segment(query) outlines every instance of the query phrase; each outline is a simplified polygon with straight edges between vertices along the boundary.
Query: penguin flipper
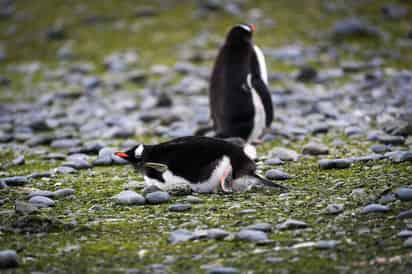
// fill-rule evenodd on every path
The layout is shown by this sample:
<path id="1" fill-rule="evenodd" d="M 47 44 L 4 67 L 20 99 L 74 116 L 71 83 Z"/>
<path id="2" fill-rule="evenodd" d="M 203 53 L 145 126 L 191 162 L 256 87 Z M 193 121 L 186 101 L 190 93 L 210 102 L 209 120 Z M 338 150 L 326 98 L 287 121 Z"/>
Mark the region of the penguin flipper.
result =
<path id="1" fill-rule="evenodd" d="M 162 173 L 166 171 L 168 168 L 168 166 L 164 164 L 152 162 L 146 162 L 144 165 L 145 168 L 151 168 L 157 171 Z"/>
<path id="2" fill-rule="evenodd" d="M 268 88 L 261 78 L 259 76 L 257 77 L 252 77 L 252 84 L 255 89 L 259 95 L 262 101 L 265 110 L 266 116 L 266 126 L 270 126 L 270 125 L 273 120 L 273 108 L 272 99 Z"/>

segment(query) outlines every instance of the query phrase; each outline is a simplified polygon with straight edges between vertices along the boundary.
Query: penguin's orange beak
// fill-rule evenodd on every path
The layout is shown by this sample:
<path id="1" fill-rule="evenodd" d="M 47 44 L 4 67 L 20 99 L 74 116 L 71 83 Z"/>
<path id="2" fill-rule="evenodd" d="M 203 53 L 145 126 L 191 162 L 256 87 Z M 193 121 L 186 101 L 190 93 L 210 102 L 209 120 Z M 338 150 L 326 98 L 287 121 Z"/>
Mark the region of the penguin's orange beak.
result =
<path id="1" fill-rule="evenodd" d="M 249 25 L 253 33 L 254 32 L 256 31 L 256 27 L 255 24 L 251 24 Z"/>
<path id="2" fill-rule="evenodd" d="M 128 154 L 127 154 L 123 152 L 117 152 L 113 154 L 121 158 L 126 159 L 129 157 Z"/>

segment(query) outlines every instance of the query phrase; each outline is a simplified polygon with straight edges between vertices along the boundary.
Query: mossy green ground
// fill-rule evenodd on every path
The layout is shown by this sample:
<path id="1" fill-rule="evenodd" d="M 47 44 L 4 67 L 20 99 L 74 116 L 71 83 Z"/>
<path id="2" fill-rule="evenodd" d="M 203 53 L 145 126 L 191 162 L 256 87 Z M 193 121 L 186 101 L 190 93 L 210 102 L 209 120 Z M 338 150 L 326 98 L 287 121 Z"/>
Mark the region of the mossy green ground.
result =
<path id="1" fill-rule="evenodd" d="M 168 272 L 183 273 L 205 272 L 200 266 L 214 264 L 237 267 L 244 273 L 301 273 L 411 273 L 412 265 L 412 249 L 402 248 L 402 240 L 395 235 L 405 227 L 405 222 L 395 218 L 399 212 L 411 208 L 411 203 L 394 203 L 389 214 L 361 215 L 358 209 L 365 204 L 349 197 L 351 190 L 362 187 L 368 191 L 367 201 L 374 202 L 382 190 L 411 184 L 412 170 L 409 163 L 394 164 L 385 160 L 378 163 L 356 163 L 350 169 L 325 171 L 319 170 L 316 157 L 285 164 L 283 170 L 296 177 L 286 183 L 298 189 L 287 196 L 279 196 L 277 191 L 261 191 L 229 195 L 200 195 L 205 202 L 195 205 L 188 213 L 172 213 L 167 210 L 171 202 L 182 201 L 184 197 L 174 197 L 173 201 L 163 205 L 126 207 L 113 205 L 110 198 L 121 191 L 126 181 L 143 179 L 128 166 L 101 167 L 79 172 L 75 175 L 59 176 L 49 179 L 36 179 L 25 187 L 12 188 L 0 192 L 1 198 L 9 198 L 2 208 L 0 226 L 8 227 L 18 222 L 17 218 L 32 218 L 32 224 L 43 224 L 49 231 L 41 233 L 18 233 L 2 231 L 0 235 L 0 249 L 16 249 L 21 260 L 20 268 L 8 272 L 27 273 L 32 271 L 90 273 L 123 273 L 128 269 L 144 269 L 149 273 L 148 265 L 158 263 L 168 264 Z M 103 57 L 116 49 L 137 49 L 141 58 L 139 68 L 147 69 L 154 64 L 173 65 L 178 59 L 178 50 L 185 42 L 205 28 L 222 37 L 231 25 L 246 20 L 217 11 L 206 20 L 193 20 L 192 15 L 194 4 L 190 1 L 172 1 L 153 18 L 136 18 L 132 15 L 138 6 L 157 6 L 151 1 L 41 1 L 17 1 L 17 13 L 26 15 L 12 21 L 17 31 L 12 36 L 4 34 L 11 21 L 0 21 L 0 37 L 7 53 L 7 59 L 0 66 L 0 72 L 13 80 L 10 88 L 2 88 L 0 97 L 3 102 L 32 98 L 38 88 L 37 81 L 42 79 L 41 73 L 31 80 L 9 69 L 10 65 L 38 61 L 52 68 L 59 65 L 55 52 L 64 42 L 48 42 L 43 38 L 47 28 L 55 24 L 67 26 L 68 37 L 72 42 L 76 60 L 93 62 L 101 70 Z M 258 26 L 256 42 L 268 48 L 294 43 L 308 45 L 321 41 L 317 36 L 328 30 L 335 20 L 357 13 L 372 23 L 376 23 L 393 37 L 387 41 L 352 41 L 351 45 L 366 49 L 381 49 L 391 47 L 396 37 L 405 36 L 410 27 L 411 15 L 399 21 L 379 21 L 380 9 L 385 1 L 370 1 L 368 5 L 352 3 L 351 9 L 328 14 L 318 0 L 302 1 L 256 1 L 256 6 L 261 7 L 265 16 L 274 20 L 274 27 Z M 167 240 L 171 230 L 184 227 L 188 229 L 218 227 L 234 233 L 246 225 L 257 222 L 280 223 L 288 218 L 303 220 L 311 226 L 304 230 L 269 233 L 272 244 L 263 246 L 237 241 L 199 241 L 170 245 Z M 17 217 L 12 211 L 15 200 L 26 200 L 26 193 L 33 188 L 52 191 L 59 187 L 70 187 L 76 190 L 75 196 L 58 200 L 56 207 L 45 209 L 33 217 Z M 47 171 L 59 165 L 60 161 L 48 161 L 27 154 L 25 166 L 8 168 L 6 176 L 30 174 L 35 171 Z M 330 239 L 339 240 L 337 248 L 332 250 L 298 249 L 285 249 L 298 242 Z M 365 144 L 361 139 L 347 139 L 345 150 L 333 149 L 330 157 L 349 157 L 348 151 L 366 154 L 370 142 Z M 88 26 L 81 22 L 86 15 L 102 15 L 113 16 L 115 20 Z M 325 207 L 332 202 L 345 203 L 345 212 L 341 215 L 333 216 L 324 214 Z M 297 67 L 268 59 L 270 71 L 289 72 Z M 400 60 L 387 59 L 386 66 L 399 69 L 410 67 L 410 60 L 406 57 Z M 318 67 L 337 66 L 332 60 L 320 60 L 311 65 Z M 0 155 L 1 163 L 6 163 L 17 155 L 8 151 Z M 262 155 L 280 142 L 263 145 L 259 151 Z M 269 256 L 283 258 L 282 262 L 274 264 L 265 260 Z M 300 151 L 304 142 L 293 142 L 288 146 Z M 257 209 L 253 214 L 238 214 L 243 209 Z M 326 135 L 324 141 L 330 145 L 335 135 Z M 91 206 L 101 204 L 102 211 L 90 211 Z M 362 60 L 362 55 L 348 57 Z M 129 25 L 136 25 L 134 32 L 129 29 Z M 400 53 L 410 56 L 405 48 Z M 54 220 L 53 225 L 43 220 Z M 367 228 L 370 232 L 362 234 Z"/>

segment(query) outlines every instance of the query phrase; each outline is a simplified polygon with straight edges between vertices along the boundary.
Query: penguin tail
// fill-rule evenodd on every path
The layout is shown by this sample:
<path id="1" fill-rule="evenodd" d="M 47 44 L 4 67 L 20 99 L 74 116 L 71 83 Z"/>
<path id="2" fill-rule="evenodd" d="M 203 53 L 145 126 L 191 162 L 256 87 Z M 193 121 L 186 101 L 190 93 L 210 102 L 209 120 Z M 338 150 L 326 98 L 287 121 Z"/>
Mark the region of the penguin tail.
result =
<path id="1" fill-rule="evenodd" d="M 255 173 L 252 176 L 257 179 L 258 179 L 261 184 L 265 186 L 275 188 L 279 188 L 283 190 L 290 190 L 290 188 L 286 186 L 279 184 L 278 184 L 263 177 Z"/>
<path id="2" fill-rule="evenodd" d="M 207 126 L 202 126 L 197 129 L 194 134 L 196 136 L 205 136 L 208 132 L 213 131 L 214 127 L 211 125 L 205 125 Z"/>

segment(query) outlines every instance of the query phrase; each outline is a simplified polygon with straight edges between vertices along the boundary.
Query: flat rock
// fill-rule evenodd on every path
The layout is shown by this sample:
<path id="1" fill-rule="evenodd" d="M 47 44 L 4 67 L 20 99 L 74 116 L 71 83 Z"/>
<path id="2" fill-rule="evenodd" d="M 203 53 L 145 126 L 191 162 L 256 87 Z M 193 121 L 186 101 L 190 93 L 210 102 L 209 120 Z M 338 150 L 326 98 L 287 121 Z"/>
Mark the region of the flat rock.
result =
<path id="1" fill-rule="evenodd" d="M 396 188 L 395 192 L 394 192 L 397 198 L 402 201 L 412 201 L 412 188 L 406 187 L 402 187 L 397 189 Z"/>
<path id="2" fill-rule="evenodd" d="M 202 203 L 204 202 L 203 199 L 200 198 L 196 196 L 194 196 L 190 195 L 186 197 L 185 200 L 187 203 L 196 204 Z"/>
<path id="3" fill-rule="evenodd" d="M 389 211 L 390 209 L 389 207 L 384 205 L 378 204 L 369 204 L 363 208 L 361 212 L 364 214 L 373 213 L 384 213 Z"/>
<path id="4" fill-rule="evenodd" d="M 141 195 L 135 192 L 130 190 L 125 190 L 127 191 L 123 191 L 113 197 L 113 199 L 116 204 L 125 205 L 141 205 L 145 204 L 145 198 Z"/>
<path id="5" fill-rule="evenodd" d="M 35 196 L 52 197 L 54 196 L 54 192 L 50 191 L 38 190 L 34 191 L 33 191 L 28 194 L 29 199 L 30 198 Z"/>
<path id="6" fill-rule="evenodd" d="M 12 164 L 15 165 L 23 165 L 25 163 L 25 159 L 24 155 L 19 155 L 19 156 L 12 160 Z"/>
<path id="7" fill-rule="evenodd" d="M 268 240 L 267 234 L 266 233 L 262 231 L 256 230 L 243 229 L 235 235 L 235 238 L 239 240 L 247 241 L 251 242 L 255 242 Z"/>
<path id="8" fill-rule="evenodd" d="M 288 220 L 284 222 L 277 225 L 276 228 L 280 230 L 298 229 L 300 229 L 308 227 L 308 226 L 309 225 L 302 221 L 292 219 L 288 219 Z"/>
<path id="9" fill-rule="evenodd" d="M 64 189 L 59 189 L 53 192 L 55 198 L 59 198 L 69 196 L 74 194 L 75 192 L 75 190 L 71 188 L 62 188 Z"/>
<path id="10" fill-rule="evenodd" d="M 324 155 L 329 154 L 329 149 L 326 145 L 319 143 L 311 142 L 303 146 L 302 152 L 303 154 L 312 155 Z"/>
<path id="11" fill-rule="evenodd" d="M 71 167 L 67 166 L 60 166 L 55 169 L 55 172 L 59 174 L 72 174 L 77 173 L 77 170 Z"/>
<path id="12" fill-rule="evenodd" d="M 356 17 L 350 17 L 352 18 L 347 18 L 336 22 L 331 31 L 333 38 L 338 39 L 344 39 L 352 37 L 382 37 L 382 32 L 377 28 Z"/>
<path id="13" fill-rule="evenodd" d="M 50 145 L 52 148 L 59 149 L 68 149 L 79 146 L 81 143 L 81 141 L 77 139 L 59 139 L 52 141 Z"/>
<path id="14" fill-rule="evenodd" d="M 320 249 L 332 249 L 336 248 L 336 247 L 338 243 L 336 240 L 320 240 L 315 243 L 315 248 Z"/>
<path id="15" fill-rule="evenodd" d="M 169 239 L 169 243 L 174 244 L 191 240 L 193 236 L 193 233 L 188 230 L 184 229 L 177 229 L 179 230 L 172 231 L 170 234 Z"/>
<path id="16" fill-rule="evenodd" d="M 326 213 L 331 214 L 338 214 L 344 211 L 344 204 L 329 204 L 326 208 Z"/>
<path id="17" fill-rule="evenodd" d="M 271 232 L 273 228 L 272 225 L 273 224 L 265 223 L 258 223 L 250 225 L 244 228 L 247 230 L 256 230 L 266 232 Z"/>
<path id="18" fill-rule="evenodd" d="M 389 151 L 390 151 L 390 149 L 387 145 L 379 144 L 375 144 L 376 145 L 372 145 L 370 148 L 371 151 L 378 154 L 383 154 Z"/>
<path id="19" fill-rule="evenodd" d="M 19 265 L 18 261 L 18 257 L 16 251 L 12 250 L 1 250 L 0 253 L 0 269 L 4 269 L 17 267 Z"/>
<path id="20" fill-rule="evenodd" d="M 282 171 L 277 169 L 271 169 L 267 171 L 265 175 L 267 179 L 272 180 L 287 180 L 293 178 L 293 177 L 285 172 Z"/>
<path id="21" fill-rule="evenodd" d="M 284 164 L 284 161 L 283 161 L 278 158 L 271 158 L 266 160 L 265 160 L 264 164 L 267 165 L 280 165 Z"/>
<path id="22" fill-rule="evenodd" d="M 273 149 L 269 153 L 271 157 L 275 157 L 278 158 L 283 161 L 296 161 L 299 159 L 299 155 L 296 151 L 289 149 L 281 147 L 277 147 Z"/>
<path id="23" fill-rule="evenodd" d="M 214 266 L 209 268 L 208 267 L 207 273 L 210 274 L 236 274 L 241 272 L 237 269 L 232 267 Z"/>
<path id="24" fill-rule="evenodd" d="M 396 216 L 400 219 L 412 219 L 412 210 L 408 210 L 400 212 L 398 216 Z"/>
<path id="25" fill-rule="evenodd" d="M 347 159 L 323 159 L 319 161 L 319 165 L 320 169 L 342 169 L 347 168 L 351 166 L 351 161 Z"/>
<path id="26" fill-rule="evenodd" d="M 55 205 L 55 201 L 47 197 L 39 196 L 35 196 L 29 199 L 29 203 L 33 203 L 32 204 L 41 206 L 46 207 L 51 207 Z"/>
<path id="27" fill-rule="evenodd" d="M 6 185 L 11 187 L 14 186 L 22 186 L 29 182 L 29 178 L 26 176 L 15 176 L 13 177 L 8 177 L 0 179 L 0 182 L 2 182 L 6 184 Z"/>
<path id="28" fill-rule="evenodd" d="M 406 240 L 405 241 L 403 244 L 403 246 L 408 248 L 412 248 L 412 237 L 411 237 Z"/>
<path id="29" fill-rule="evenodd" d="M 220 240 L 225 238 L 230 235 L 230 233 L 222 229 L 216 228 L 212 228 L 214 229 L 210 229 L 206 230 L 208 240 L 209 239 L 213 239 Z"/>
<path id="30" fill-rule="evenodd" d="M 152 192 L 146 195 L 146 199 L 148 203 L 153 204 L 159 204 L 167 202 L 170 200 L 170 196 L 167 192 L 159 191 L 154 191 L 156 192 Z"/>
<path id="31" fill-rule="evenodd" d="M 37 211 L 38 209 L 39 208 L 31 203 L 28 203 L 20 201 L 16 201 L 15 205 L 15 209 L 16 213 L 18 213 L 24 215 L 28 215 L 33 213 Z"/>
<path id="32" fill-rule="evenodd" d="M 397 136 L 385 135 L 384 136 L 380 136 L 378 137 L 378 141 L 386 145 L 403 145 L 405 142 L 405 138 L 401 136 Z"/>
<path id="33" fill-rule="evenodd" d="M 192 206 L 190 204 L 178 203 L 179 204 L 174 204 L 170 206 L 168 210 L 174 212 L 183 212 L 191 210 Z"/>
<path id="34" fill-rule="evenodd" d="M 403 230 L 398 233 L 397 236 L 403 238 L 407 238 L 412 237 L 412 230 L 406 229 L 408 230 Z"/>

